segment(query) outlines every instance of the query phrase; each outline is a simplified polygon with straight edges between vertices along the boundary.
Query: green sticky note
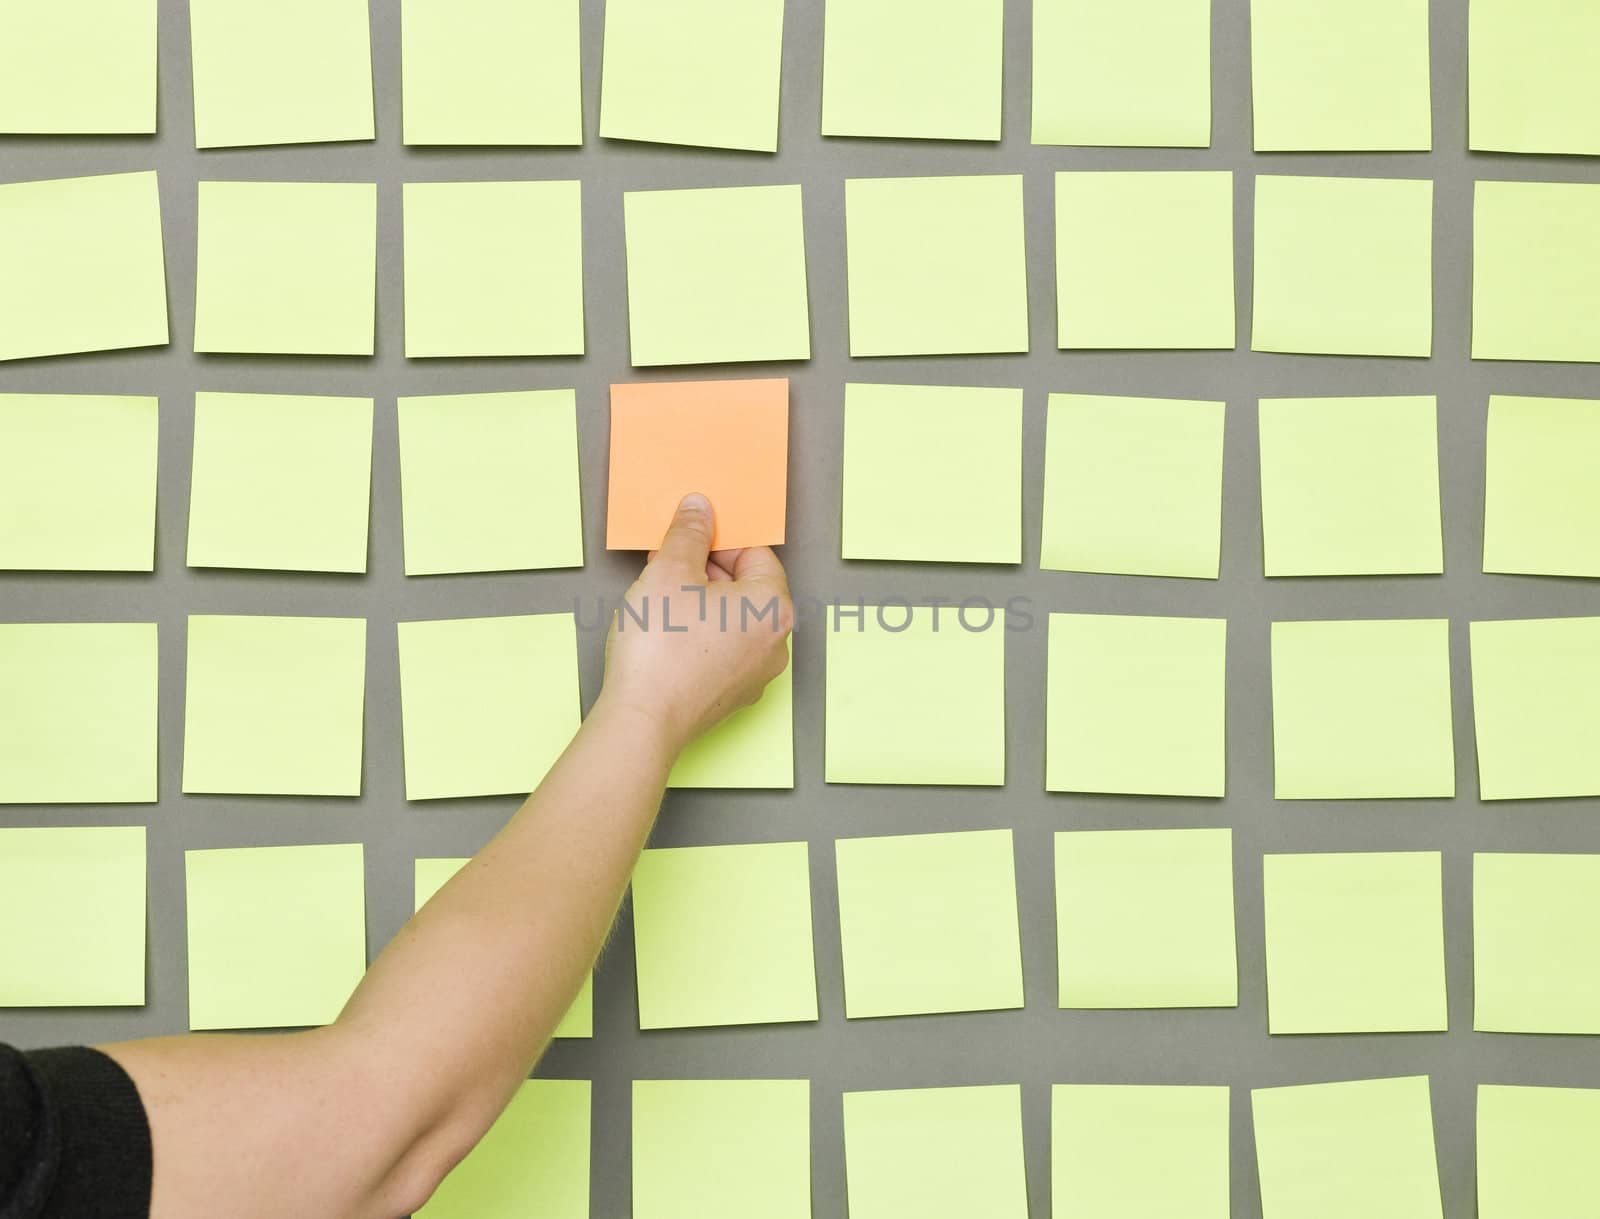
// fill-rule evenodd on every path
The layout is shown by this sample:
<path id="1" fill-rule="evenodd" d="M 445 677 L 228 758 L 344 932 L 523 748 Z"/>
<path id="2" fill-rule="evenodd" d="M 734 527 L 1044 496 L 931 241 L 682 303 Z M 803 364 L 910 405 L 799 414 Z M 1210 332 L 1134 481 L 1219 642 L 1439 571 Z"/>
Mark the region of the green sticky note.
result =
<path id="1" fill-rule="evenodd" d="M 1446 798 L 1456 794 L 1448 625 L 1445 619 L 1274 622 L 1271 639 L 1275 798 L 1283 800 Z"/>
<path id="2" fill-rule="evenodd" d="M 1236 344 L 1233 242 L 1233 175 L 1229 172 L 1068 172 L 1056 174 L 1056 245 L 1058 344 L 1062 349 L 1129 349 L 1232 348 Z"/>
<path id="3" fill-rule="evenodd" d="M 968 1219 L 979 1214 L 988 1219 L 1027 1219 L 1028 1213 L 1020 1086 L 1005 1085 L 843 1093 L 843 1116 L 848 1203 L 850 1219 Z"/>
<path id="4" fill-rule="evenodd" d="M 1226 620 L 1215 619 L 1069 614 L 1050 614 L 1047 683 L 1046 790 L 1174 796 L 1223 797 L 1226 786 Z"/>
<path id="5" fill-rule="evenodd" d="M 1270 1034 L 1444 1031 L 1447 1027 L 1441 857 L 1438 852 L 1267 854 L 1263 861 L 1263 897 Z"/>
<path id="6" fill-rule="evenodd" d="M 1600 617 L 1475 622 L 1470 625 L 1472 683 L 1480 791 L 1482 800 L 1561 798 L 1600 795 L 1600 639 Z"/>
<path id="7" fill-rule="evenodd" d="M 1228 1087 L 1056 1085 L 1052 1086 L 1052 1219 L 1172 1219 L 1230 1219 L 1229 1113 L 1230 1093 Z"/>
<path id="8" fill-rule="evenodd" d="M 1477 1093 L 1476 1141 L 1477 1216 L 1481 1219 L 1528 1219 L 1531 1215 L 1558 1219 L 1581 1219 L 1592 1210 L 1600 1185 L 1593 1148 L 1600 1144 L 1600 1090 L 1584 1088 L 1520 1087 L 1479 1085 Z"/>
<path id="9" fill-rule="evenodd" d="M 374 184 L 337 182 L 203 182 L 198 183 L 199 199 L 194 346 L 196 352 L 372 356 L 375 350 L 377 192 Z"/>
<path id="10" fill-rule="evenodd" d="M 408 800 L 519 794 L 533 792 L 569 744 L 581 723 L 575 616 L 571 613 L 400 622 L 398 636 L 406 795 Z"/>
<path id="11" fill-rule="evenodd" d="M 585 349 L 581 198 L 579 181 L 411 182 L 403 186 L 406 356 L 435 357 L 582 355 Z"/>
<path id="12" fill-rule="evenodd" d="M 232 147 L 374 139 L 370 29 L 367 0 L 273 0 L 269 5 L 253 0 L 189 0 L 196 147 Z"/>
<path id="13" fill-rule="evenodd" d="M 1062 1009 L 1236 1007 L 1238 996 L 1231 829 L 1057 832 L 1055 840 L 1058 1003 Z"/>
<path id="14" fill-rule="evenodd" d="M 989 175 L 927 178 L 848 179 L 845 184 L 850 350 L 852 356 L 943 354 L 1018 353 L 1030 349 L 1022 175 Z"/>
<path id="15" fill-rule="evenodd" d="M 157 801 L 158 642 L 155 623 L 91 623 L 27 624 L 0 624 L 0 804 L 93 803 L 151 803 Z"/>
<path id="16" fill-rule="evenodd" d="M 1023 396 L 1022 389 L 849 384 L 845 388 L 843 463 L 842 552 L 843 558 L 1010 564 L 1021 562 L 1022 504 Z"/>
<path id="17" fill-rule="evenodd" d="M 359 618 L 323 618 L 193 615 L 189 618 L 182 791 L 197 794 L 256 794 L 358 796 L 361 791 L 367 622 Z"/>
<path id="18" fill-rule="evenodd" d="M 1428 357 L 1432 347 L 1432 182 L 1428 180 L 1295 177 L 1260 174 L 1256 180 L 1253 350 L 1267 352 Z"/>
<path id="19" fill-rule="evenodd" d="M 645 850 L 633 874 L 632 889 L 640 1029 L 656 1029 L 815 1021 L 818 1015 L 813 948 L 808 844 L 801 842 Z"/>
<path id="20" fill-rule="evenodd" d="M 146 830 L 142 827 L 0 828 L 0 1008 L 138 1006 L 146 1002 Z"/>
<path id="21" fill-rule="evenodd" d="M 626 235 L 628 305 L 632 363 L 635 367 L 809 359 L 811 352 L 801 186 L 797 185 L 625 192 L 623 198 Z"/>
<path id="22" fill-rule="evenodd" d="M 1005 780 L 1005 612 L 988 609 L 966 613 L 951 607 L 890 606 L 841 607 L 827 634 L 825 777 L 831 783 L 1003 785 Z"/>
<path id="23" fill-rule="evenodd" d="M 28 394 L 4 394 L 0 396 L 0 570 L 153 571 L 154 559 L 159 414 L 157 398 Z"/>
<path id="24" fill-rule="evenodd" d="M 414 861 L 414 909 L 419 911 L 447 881 L 470 860 L 463 858 L 420 858 Z M 555 1038 L 589 1038 L 593 1036 L 593 979 L 592 971 L 585 981 L 567 1013 L 553 1033 Z"/>
<path id="25" fill-rule="evenodd" d="M 1211 138 L 1211 0 L 1122 0 L 1114 5 L 1095 0 L 1036 0 L 1033 6 L 1032 143 L 1054 145 L 1167 147 L 1210 147 Z"/>
<path id="26" fill-rule="evenodd" d="M 187 558 L 189 566 L 359 573 L 367 569 L 373 414 L 373 399 L 244 394 L 198 393 L 195 399 L 193 457 Z"/>
<path id="27" fill-rule="evenodd" d="M 746 1219 L 757 1214 L 766 1219 L 811 1219 L 810 1160 L 810 1081 L 802 1079 L 741 1079 L 733 1080 L 634 1080 L 632 1092 L 632 1219 Z"/>
<path id="28" fill-rule="evenodd" d="M 148 134 L 157 131 L 157 0 L 0 0 L 0 132 L 11 134 Z"/>
<path id="29" fill-rule="evenodd" d="M 1048 405 L 1041 557 L 1042 569 L 1217 579 L 1220 565 L 1225 403 L 1052 393 Z"/>
<path id="30" fill-rule="evenodd" d="M 793 662 L 765 688 L 757 703 L 736 712 L 686 747 L 680 754 L 668 777 L 669 789 L 790 789 L 794 787 Z"/>
<path id="31" fill-rule="evenodd" d="M 1472 0 L 1468 10 L 1469 147 L 1473 150 L 1539 154 L 1600 155 L 1600 74 L 1595 73 L 1594 50 L 1600 43 L 1600 8 L 1571 0 Z"/>
<path id="32" fill-rule="evenodd" d="M 1475 854 L 1473 872 L 1474 1029 L 1486 1032 L 1557 1034 L 1600 1034 L 1600 974 L 1593 965 L 1600 950 L 1600 854 Z"/>
<path id="33" fill-rule="evenodd" d="M 581 1080 L 532 1079 L 523 1083 L 489 1131 L 416 1213 L 415 1219 L 590 1219 L 591 1133 L 592 1084 Z"/>
<path id="34" fill-rule="evenodd" d="M 1473 359 L 1600 362 L 1600 183 L 1482 182 L 1476 183 L 1474 221 L 1472 353 Z"/>
<path id="35" fill-rule="evenodd" d="M 1488 409 L 1486 487 L 1483 570 L 1487 572 L 1545 575 L 1600 577 L 1600 480 L 1595 479 L 1595 463 L 1600 454 L 1600 400 L 1491 396 Z"/>
<path id="36" fill-rule="evenodd" d="M 600 133 L 602 137 L 696 146 L 776 152 L 784 11 L 783 0 L 608 0 L 605 11 L 604 52 L 601 87 Z"/>
<path id="37" fill-rule="evenodd" d="M 822 135 L 999 141 L 1002 133 L 1004 0 L 829 0 L 826 6 L 823 53 Z"/>
<path id="38" fill-rule="evenodd" d="M 255 1029 L 322 1026 L 334 1021 L 363 975 L 366 964 L 364 850 L 361 844 L 186 850 L 189 1023 L 190 1030 Z"/>
<path id="39" fill-rule="evenodd" d="M 579 0 L 401 0 L 401 48 L 403 91 L 403 140 L 406 145 L 582 145 L 583 137 Z"/>
<path id="40" fill-rule="evenodd" d="M 142 172 L 0 185 L 0 325 L 0 361 L 63 354 L 167 345 L 168 339 L 164 251 L 156 173 Z"/>
<path id="41" fill-rule="evenodd" d="M 584 562 L 575 392 L 570 389 L 400 398 L 397 405 L 406 575 L 583 567 Z"/>
<path id="42" fill-rule="evenodd" d="M 1004 830 L 846 839 L 835 842 L 846 1012 L 848 1018 L 1020 1008 L 1024 1003 L 1012 832 Z"/>
<path id="43" fill-rule="evenodd" d="M 1254 131 L 1254 148 L 1258 151 L 1429 151 L 1432 143 L 1428 0 L 1251 0 L 1250 9 Z"/>

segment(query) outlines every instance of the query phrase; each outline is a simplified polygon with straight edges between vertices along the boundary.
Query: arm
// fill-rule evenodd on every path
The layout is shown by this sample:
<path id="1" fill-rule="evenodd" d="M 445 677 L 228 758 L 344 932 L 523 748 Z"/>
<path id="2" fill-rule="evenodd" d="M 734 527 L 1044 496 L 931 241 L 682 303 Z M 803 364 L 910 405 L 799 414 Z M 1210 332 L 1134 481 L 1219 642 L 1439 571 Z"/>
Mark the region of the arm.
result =
<path id="1" fill-rule="evenodd" d="M 786 639 L 792 615 L 782 568 L 768 549 L 707 555 L 712 529 L 709 508 L 691 498 L 627 597 L 636 606 L 649 603 L 650 629 L 613 622 L 604 688 L 589 718 L 548 776 L 503 830 L 410 921 L 376 961 L 336 1022 L 328 1028 L 276 1037 L 179 1037 L 103 1047 L 135 1078 L 150 1117 L 155 1148 L 154 1219 L 200 1216 L 397 1216 L 416 1208 L 486 1131 L 532 1068 L 599 953 L 657 812 L 669 769 L 682 747 L 733 711 L 752 703 L 787 662 Z M 782 621 L 743 621 L 741 597 L 761 607 L 778 598 Z M 672 633 L 659 629 L 665 603 L 671 603 Z M 730 601 L 727 630 L 721 629 L 721 600 Z"/>

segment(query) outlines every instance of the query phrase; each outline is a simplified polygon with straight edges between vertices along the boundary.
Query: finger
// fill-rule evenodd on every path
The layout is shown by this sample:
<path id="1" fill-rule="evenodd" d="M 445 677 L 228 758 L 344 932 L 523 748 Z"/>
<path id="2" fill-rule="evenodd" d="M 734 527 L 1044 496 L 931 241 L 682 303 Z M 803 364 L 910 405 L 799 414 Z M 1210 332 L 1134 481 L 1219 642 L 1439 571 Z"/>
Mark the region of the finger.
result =
<path id="1" fill-rule="evenodd" d="M 732 573 L 736 581 L 743 581 L 776 587 L 787 595 L 788 584 L 785 570 L 772 549 L 767 547 L 752 547 L 741 551 Z"/>
<path id="2" fill-rule="evenodd" d="M 710 561 L 731 574 L 736 568 L 739 557 L 742 553 L 742 549 L 728 549 L 713 551 L 710 556 Z"/>
<path id="3" fill-rule="evenodd" d="M 706 570 L 707 577 L 711 583 L 726 582 L 732 582 L 734 578 L 731 572 L 714 558 L 708 562 Z"/>
<path id="4" fill-rule="evenodd" d="M 710 546 L 714 536 L 714 515 L 709 500 L 703 495 L 693 492 L 682 500 L 658 551 L 657 561 L 663 560 L 677 566 L 685 572 L 698 576 L 706 571 L 709 559 Z"/>

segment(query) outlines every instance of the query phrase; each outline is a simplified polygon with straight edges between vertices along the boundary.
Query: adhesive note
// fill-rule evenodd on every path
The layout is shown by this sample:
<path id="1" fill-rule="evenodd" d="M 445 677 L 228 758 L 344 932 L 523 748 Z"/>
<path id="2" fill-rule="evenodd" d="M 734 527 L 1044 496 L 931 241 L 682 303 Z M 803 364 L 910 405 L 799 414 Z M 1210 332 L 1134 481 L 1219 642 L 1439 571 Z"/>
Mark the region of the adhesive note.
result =
<path id="1" fill-rule="evenodd" d="M 1375 853 L 1267 854 L 1262 861 L 1269 1027 L 1272 1034 L 1444 1031 L 1447 1027 L 1441 860 L 1439 852 L 1387 852 Z"/>
<path id="2" fill-rule="evenodd" d="M 1594 48 L 1600 45 L 1600 9 L 1570 0 L 1472 0 L 1468 13 L 1469 146 L 1472 150 L 1538 154 L 1600 155 L 1600 79 L 1594 71 Z"/>
<path id="3" fill-rule="evenodd" d="M 1230 1219 L 1229 1088 L 1209 1086 L 1118 1086 L 1056 1085 L 1052 1086 L 1052 1219 L 1163 1219 L 1180 1214 L 1187 1219 Z"/>
<path id="4" fill-rule="evenodd" d="M 850 1219 L 965 1219 L 978 1214 L 988 1219 L 1027 1219 L 1028 1213 L 1020 1086 L 1005 1085 L 843 1093 L 843 1117 L 848 1203 Z"/>
<path id="5" fill-rule="evenodd" d="M 1477 1214 L 1480 1219 L 1520 1219 L 1534 1215 L 1580 1219 L 1600 1191 L 1593 1149 L 1600 1144 L 1600 1089 L 1479 1085 L 1477 1092 L 1476 1137 Z"/>
<path id="6" fill-rule="evenodd" d="M 802 1079 L 635 1080 L 632 1091 L 632 1219 L 745 1219 L 756 1214 L 766 1219 L 811 1219 L 810 1081 Z"/>
<path id="7" fill-rule="evenodd" d="M 415 1219 L 509 1219 L 536 1214 L 541 1219 L 590 1219 L 592 1084 L 581 1080 L 532 1079 L 524 1082 L 486 1135 L 416 1213 Z"/>
<path id="8" fill-rule="evenodd" d="M 1047 683 L 1046 790 L 1174 796 L 1223 797 L 1226 786 L 1226 620 L 1217 619 L 1068 614 L 1050 614 Z"/>
<path id="9" fill-rule="evenodd" d="M 634 367 L 810 359 L 811 355 L 806 261 L 800 185 L 625 192 L 623 197 L 631 358 Z"/>
<path id="10" fill-rule="evenodd" d="M 407 576 L 447 573 L 532 570 L 583 567 L 584 557 L 575 392 L 571 390 L 538 391 L 398 398 L 398 422 L 405 566 Z"/>
<path id="11" fill-rule="evenodd" d="M 164 252 L 156 173 L 142 172 L 0 185 L 0 266 L 7 268 L 0 280 L 0 361 L 73 353 L 166 345 L 168 338 Z"/>
<path id="12" fill-rule="evenodd" d="M 843 558 L 1008 564 L 1021 563 L 1022 500 L 1023 394 L 1022 389 L 860 384 L 845 385 L 843 464 L 842 550 Z"/>
<path id="13" fill-rule="evenodd" d="M 790 383 L 785 379 L 753 381 L 659 382 L 612 385 L 606 548 L 647 551 L 659 547 L 684 496 L 696 491 L 710 499 L 715 517 L 714 550 L 781 544 L 785 540 Z"/>
<path id="14" fill-rule="evenodd" d="M 1002 135 L 1004 0 L 829 0 L 826 9 L 823 49 L 822 135 L 999 141 Z"/>
<path id="15" fill-rule="evenodd" d="M 1436 398 L 1414 397 L 1262 399 L 1258 405 L 1265 576 L 1272 577 L 1442 573 L 1443 559 Z"/>
<path id="16" fill-rule="evenodd" d="M 0 804 L 39 804 L 154 803 L 157 799 L 158 642 L 155 623 L 0 624 Z"/>
<path id="17" fill-rule="evenodd" d="M 1058 1003 L 1061 1008 L 1184 1008 L 1237 1006 L 1238 994 L 1231 830 L 1224 828 L 1180 830 L 1056 832 L 1055 838 L 1056 914 L 1058 960 Z"/>
<path id="18" fill-rule="evenodd" d="M 1033 8 L 1032 143 L 1054 145 L 1169 147 L 1209 147 L 1211 140 L 1211 0 L 1127 0 L 1111 6 L 1094 0 L 1036 0 Z"/>
<path id="19" fill-rule="evenodd" d="M 737 711 L 684 748 L 670 771 L 667 786 L 672 789 L 790 789 L 794 788 L 793 663 L 769 683 L 756 703 Z"/>
<path id="20" fill-rule="evenodd" d="M 337 182 L 199 182 L 199 198 L 194 349 L 198 352 L 372 356 L 375 351 L 377 192 L 374 184 Z"/>
<path id="21" fill-rule="evenodd" d="M 1474 221 L 1472 353 L 1473 359 L 1600 362 L 1600 183 L 1477 182 Z"/>
<path id="22" fill-rule="evenodd" d="M 582 145 L 583 137 L 579 0 L 401 0 L 401 44 L 403 91 L 403 140 L 406 145 Z"/>
<path id="23" fill-rule="evenodd" d="M 581 197 L 580 181 L 410 182 L 403 185 L 406 354 L 409 358 L 580 355 L 585 351 Z"/>
<path id="24" fill-rule="evenodd" d="M 189 618 L 182 791 L 197 794 L 269 794 L 315 796 L 357 796 L 361 793 L 366 644 L 365 619 L 194 615 Z"/>
<path id="25" fill-rule="evenodd" d="M 1256 179 L 1253 350 L 1271 352 L 1428 357 L 1432 348 L 1432 182 L 1428 180 L 1294 177 L 1261 174 Z"/>
<path id="26" fill-rule="evenodd" d="M 157 131 L 157 0 L 0 0 L 0 132 L 11 134 L 148 134 Z"/>
<path id="27" fill-rule="evenodd" d="M 537 788 L 579 729 L 581 718 L 575 617 L 571 612 L 550 614 L 408 622 L 398 624 L 399 659 L 406 795 L 408 800 L 527 794 Z"/>
<path id="28" fill-rule="evenodd" d="M 1456 794 L 1448 625 L 1445 619 L 1274 622 L 1271 637 L 1275 798 L 1285 800 L 1448 798 Z"/>
<path id="29" fill-rule="evenodd" d="M 1218 579 L 1220 563 L 1225 403 L 1052 394 L 1048 406 L 1041 558 L 1043 569 Z"/>
<path id="30" fill-rule="evenodd" d="M 361 844 L 186 850 L 189 1027 L 192 1031 L 308 1027 L 327 1025 L 335 1020 L 365 972 L 366 962 L 364 850 Z"/>
<path id="31" fill-rule="evenodd" d="M 1441 1219 L 1442 1213 L 1428 1076 L 1419 1076 L 1256 1089 L 1251 1093 L 1263 1219 L 1298 1219 L 1311 1214 L 1323 1219 Z"/>
<path id="32" fill-rule="evenodd" d="M 1483 568 L 1484 572 L 1591 577 L 1600 577 L 1600 481 L 1594 477 L 1596 459 L 1600 456 L 1600 401 L 1491 395 L 1488 410 L 1485 523 Z"/>
<path id="33" fill-rule="evenodd" d="M 369 398 L 296 397 L 279 395 L 197 393 L 195 400 L 193 461 L 189 515 L 188 562 L 190 566 L 357 573 L 366 571 L 372 451 L 373 401 Z"/>
<path id="34" fill-rule="evenodd" d="M 1012 831 L 1004 830 L 844 839 L 835 842 L 846 1015 L 850 1018 L 1021 1008 L 1024 1002 Z"/>
<path id="35" fill-rule="evenodd" d="M 414 910 L 418 911 L 470 860 L 463 858 L 422 858 L 414 861 Z M 565 1016 L 552 1035 L 557 1038 L 589 1038 L 593 1036 L 593 972 L 586 979 Z"/>
<path id="36" fill-rule="evenodd" d="M 784 0 L 613 0 L 606 5 L 601 96 L 600 133 L 603 137 L 695 146 L 775 152 L 777 148 Z"/>
<path id="37" fill-rule="evenodd" d="M 1600 738 L 1600 617 L 1478 622 L 1471 623 L 1472 685 L 1481 800 L 1564 798 L 1600 795 L 1600 753 L 1594 746 Z"/>
<path id="38" fill-rule="evenodd" d="M 633 875 L 632 890 L 640 1029 L 655 1029 L 815 1021 L 818 1014 L 813 949 L 808 845 L 802 842 L 644 850 Z"/>
<path id="39" fill-rule="evenodd" d="M 151 571 L 154 567 L 159 410 L 155 397 L 0 394 L 0 570 Z"/>
<path id="40" fill-rule="evenodd" d="M 825 773 L 829 783 L 928 784 L 1000 786 L 1005 783 L 1005 611 L 983 608 L 966 613 L 952 607 L 860 606 L 861 618 L 836 612 L 827 632 Z"/>
<path id="41" fill-rule="evenodd" d="M 146 830 L 142 827 L 0 828 L 0 1008 L 142 1006 L 146 998 Z"/>
<path id="42" fill-rule="evenodd" d="M 1233 176 L 1231 172 L 1071 172 L 1055 174 L 1058 344 L 1062 349 L 1231 349 L 1236 342 L 1233 243 Z"/>
<path id="43" fill-rule="evenodd" d="M 200 148 L 251 146 L 374 139 L 370 29 L 367 0 L 274 0 L 270 5 L 254 0 L 189 0 L 196 144 Z"/>
<path id="44" fill-rule="evenodd" d="M 1256 151 L 1428 151 L 1432 148 L 1429 0 L 1253 0 L 1250 6 L 1254 129 Z"/>
<path id="45" fill-rule="evenodd" d="M 1600 854 L 1497 854 L 1479 853 L 1473 859 L 1474 1030 L 1485 1032 L 1554 1034 L 1600 1034 L 1600 978 L 1593 965 L 1600 950 Z"/>

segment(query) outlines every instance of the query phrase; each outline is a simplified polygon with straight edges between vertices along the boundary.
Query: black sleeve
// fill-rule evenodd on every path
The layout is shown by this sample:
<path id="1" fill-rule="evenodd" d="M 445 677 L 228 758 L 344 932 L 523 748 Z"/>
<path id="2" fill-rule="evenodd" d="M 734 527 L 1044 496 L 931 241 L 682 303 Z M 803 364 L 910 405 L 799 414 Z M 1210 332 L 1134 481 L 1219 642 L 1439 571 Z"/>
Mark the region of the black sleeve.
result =
<path id="1" fill-rule="evenodd" d="M 147 1117 L 135 1085 L 118 1064 L 101 1052 L 83 1047 L 22 1053 L 0 1044 L 0 1219 L 148 1219 L 151 1193 L 152 1151 Z"/>

